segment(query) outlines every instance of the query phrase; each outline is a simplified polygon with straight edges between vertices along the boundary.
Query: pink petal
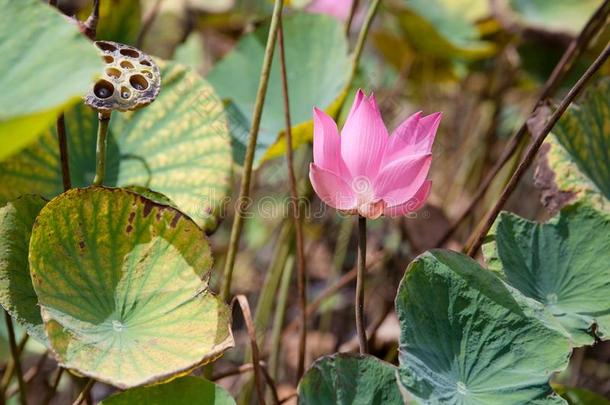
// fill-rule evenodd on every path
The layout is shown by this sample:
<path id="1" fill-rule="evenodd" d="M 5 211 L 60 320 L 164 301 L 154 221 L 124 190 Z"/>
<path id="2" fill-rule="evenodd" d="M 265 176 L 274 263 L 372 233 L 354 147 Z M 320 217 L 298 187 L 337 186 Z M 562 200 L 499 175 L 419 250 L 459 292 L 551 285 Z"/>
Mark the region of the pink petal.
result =
<path id="1" fill-rule="evenodd" d="M 351 8 L 352 0 L 314 0 L 306 6 L 306 10 L 310 12 L 317 13 L 327 14 L 332 16 L 342 21 L 346 21 L 349 16 L 349 13 Z"/>
<path id="2" fill-rule="evenodd" d="M 415 138 L 418 124 L 421 116 L 421 111 L 410 116 L 400 125 L 395 129 L 390 137 L 385 151 L 382 166 L 390 162 L 405 156 L 414 154 L 407 149 L 413 142 Z"/>
<path id="3" fill-rule="evenodd" d="M 402 204 L 390 207 L 386 207 L 384 211 L 384 215 L 392 217 L 403 216 L 416 211 L 422 207 L 426 201 L 430 193 L 432 184 L 431 180 L 426 180 L 422 185 L 418 191 L 406 202 Z"/>
<path id="4" fill-rule="evenodd" d="M 320 168 L 342 175 L 346 174 L 347 171 L 341 157 L 340 150 L 340 137 L 336 123 L 324 112 L 314 107 L 314 128 L 313 151 L 314 163 Z"/>
<path id="5" fill-rule="evenodd" d="M 383 168 L 373 183 L 375 191 L 375 199 L 383 199 L 390 207 L 402 204 L 410 199 L 420 188 L 426 179 L 431 163 L 432 157 L 430 153 L 425 155 L 409 156 L 390 163 Z"/>
<path id="6" fill-rule="evenodd" d="M 319 198 L 328 205 L 339 210 L 348 210 L 356 208 L 357 202 L 356 197 L 352 191 L 352 189 L 348 183 L 336 174 L 327 170 L 323 169 L 312 163 L 310 167 L 309 177 L 313 187 Z"/>
<path id="7" fill-rule="evenodd" d="M 432 149 L 432 145 L 434 141 L 442 116 L 442 112 L 438 112 L 429 115 L 421 119 L 417 127 L 417 131 L 414 144 L 414 149 L 411 153 L 430 153 Z"/>
<path id="8" fill-rule="evenodd" d="M 388 138 L 388 133 L 375 102 L 374 98 L 368 99 L 365 97 L 352 111 L 341 132 L 341 155 L 352 177 L 365 176 L 369 178 L 375 178 L 379 170 L 385 148 Z"/>
<path id="9" fill-rule="evenodd" d="M 349 121 L 360 104 L 365 98 L 366 97 L 362 89 L 359 89 L 356 94 L 351 108 L 347 118 L 345 122 Z"/>

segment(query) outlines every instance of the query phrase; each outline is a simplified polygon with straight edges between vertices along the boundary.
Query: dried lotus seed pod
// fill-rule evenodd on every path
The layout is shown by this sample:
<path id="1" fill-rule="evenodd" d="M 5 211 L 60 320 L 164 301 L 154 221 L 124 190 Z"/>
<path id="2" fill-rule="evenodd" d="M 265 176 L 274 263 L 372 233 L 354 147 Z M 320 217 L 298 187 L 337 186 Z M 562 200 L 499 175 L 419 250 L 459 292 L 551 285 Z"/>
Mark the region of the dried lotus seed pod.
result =
<path id="1" fill-rule="evenodd" d="M 84 98 L 85 103 L 103 114 L 107 114 L 114 110 L 122 111 L 135 110 L 150 104 L 157 96 L 160 90 L 161 80 L 159 69 L 151 57 L 131 46 L 109 41 L 96 41 L 95 43 L 106 64 L 103 74 L 95 83 Z"/>

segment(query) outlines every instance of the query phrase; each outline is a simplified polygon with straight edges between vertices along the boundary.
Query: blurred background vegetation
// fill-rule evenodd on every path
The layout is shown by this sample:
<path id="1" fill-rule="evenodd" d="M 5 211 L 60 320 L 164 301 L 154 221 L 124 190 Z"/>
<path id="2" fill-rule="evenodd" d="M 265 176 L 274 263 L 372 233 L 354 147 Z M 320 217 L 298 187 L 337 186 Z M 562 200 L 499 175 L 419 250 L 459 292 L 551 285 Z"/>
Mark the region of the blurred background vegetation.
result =
<path id="1" fill-rule="evenodd" d="M 533 110 L 540 90 L 567 47 L 602 1 L 598 0 L 384 0 L 375 20 L 355 79 L 347 92 L 347 106 L 358 87 L 375 92 L 390 130 L 409 115 L 422 109 L 426 114 L 442 110 L 444 116 L 435 145 L 431 175 L 434 185 L 429 203 L 419 212 L 405 219 L 369 221 L 369 261 L 372 265 L 366 282 L 366 309 L 372 353 L 396 364 L 399 327 L 392 307 L 397 285 L 409 261 L 422 251 L 437 246 L 455 219 L 464 212 L 481 182 L 500 156 L 509 139 Z M 262 50 L 244 40 L 264 40 L 273 2 L 261 0 L 103 0 L 97 38 L 132 44 L 155 56 L 189 65 L 212 83 L 226 105 L 232 133 L 236 193 L 251 106 L 258 80 Z M 289 188 L 281 138 L 283 127 L 279 74 L 272 75 L 257 155 L 252 211 L 256 214 L 247 219 L 234 277 L 234 292 L 246 294 L 256 313 L 255 321 L 265 360 L 270 363 L 281 393 L 292 393 L 297 357 L 297 299 L 288 204 Z M 296 160 L 301 194 L 312 196 L 306 171 L 311 158 L 311 125 L 309 121 L 312 104 L 330 110 L 348 81 L 350 66 L 348 51 L 353 46 L 368 2 L 360 0 L 348 39 L 335 28 L 343 26 L 343 21 L 328 21 L 332 16 L 309 17 L 307 0 L 293 0 L 289 5 L 285 24 L 292 109 L 297 143 Z M 352 311 L 353 281 L 329 295 L 329 288 L 353 277 L 356 254 L 355 218 L 340 215 L 311 197 L 306 208 L 305 229 L 309 301 L 318 305 L 310 316 L 307 363 L 324 354 L 356 349 Z M 586 388 L 610 400 L 610 342 L 576 350 L 568 370 L 555 378 L 557 383 Z M 524 141 L 516 154 L 500 173 L 481 200 L 444 244 L 453 249 L 462 249 L 471 231 L 500 193 L 525 146 Z M 525 177 L 505 208 L 527 218 L 543 220 L 550 216 L 542 204 L 531 174 Z M 610 27 L 607 23 L 594 45 L 584 52 L 555 94 L 558 100 L 601 50 L 610 37 Z M 41 365 L 32 384 L 38 384 L 42 398 L 51 381 L 52 361 L 40 362 L 43 348 L 30 341 L 23 361 L 25 370 Z M 216 278 L 221 274 L 232 220 L 232 206 L 228 203 L 225 218 L 211 238 L 216 258 Z M 215 373 L 234 369 L 244 362 L 247 337 L 243 327 L 236 329 L 237 346 L 215 365 Z M 86 18 L 92 6 L 88 0 L 59 0 L 59 6 L 65 14 Z M 251 375 L 246 373 L 219 380 L 236 397 Z M 64 381 L 55 404 L 75 397 L 78 388 Z M 93 397 L 104 397 L 110 388 L 96 384 Z M 0 352 L 4 365 L 9 360 L 8 345 L 4 339 Z M 600 75 L 609 75 L 610 67 L 606 63 Z M 230 53 L 236 49 L 240 59 Z"/>

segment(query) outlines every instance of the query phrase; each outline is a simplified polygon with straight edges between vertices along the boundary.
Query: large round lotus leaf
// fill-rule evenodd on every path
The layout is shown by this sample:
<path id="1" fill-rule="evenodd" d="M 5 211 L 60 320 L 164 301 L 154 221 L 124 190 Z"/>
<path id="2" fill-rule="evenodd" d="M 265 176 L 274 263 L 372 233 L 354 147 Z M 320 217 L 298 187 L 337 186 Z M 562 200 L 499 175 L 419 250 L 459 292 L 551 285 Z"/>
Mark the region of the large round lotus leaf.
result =
<path id="1" fill-rule="evenodd" d="M 557 32 L 565 32 L 571 34 L 577 34 L 583 27 L 594 12 L 603 2 L 602 0 L 510 0 L 509 3 L 511 9 L 515 12 L 518 19 L 527 25 L 537 28 Z"/>
<path id="2" fill-rule="evenodd" d="M 159 204 L 126 190 L 96 187 L 70 190 L 49 202 L 40 213 L 32 232 L 29 260 L 34 288 L 38 296 L 46 331 L 53 351 L 61 364 L 80 373 L 122 388 L 155 382 L 171 377 L 214 359 L 233 344 L 230 328 L 230 313 L 226 305 L 208 292 L 206 279 L 212 264 L 210 248 L 206 238 L 194 222 L 176 209 Z"/>
<path id="3" fill-rule="evenodd" d="M 0 0 L 0 113 L 0 161 L 33 141 L 54 121 L 61 110 L 76 102 L 87 90 L 96 74 L 100 72 L 103 66 L 102 61 L 93 45 L 66 18 L 50 7 L 39 0 Z"/>
<path id="4" fill-rule="evenodd" d="M 441 57 L 454 57 L 472 59 L 487 57 L 495 52 L 495 48 L 492 43 L 480 40 L 481 34 L 475 25 L 476 21 L 489 16 L 491 12 L 488 0 L 403 0 L 400 4 L 404 5 L 404 10 L 399 14 L 401 26 L 405 33 L 406 40 L 419 52 Z"/>
<path id="5" fill-rule="evenodd" d="M 4 308 L 20 325 L 24 326 L 28 333 L 42 343 L 47 343 L 37 299 L 31 282 L 28 260 L 28 251 L 31 233 L 34 222 L 39 212 L 47 201 L 41 197 L 33 195 L 26 195 L 8 203 L 0 208 L 0 303 Z"/>
<path id="6" fill-rule="evenodd" d="M 563 369 L 567 366 L 570 352 L 569 340 L 557 322 L 539 303 L 524 296 L 465 255 L 445 250 L 432 250 L 418 257 L 409 267 L 400 285 L 396 299 L 396 309 L 400 324 L 400 382 L 416 399 L 429 404 L 497 405 L 512 404 L 566 404 L 551 391 L 548 381 L 553 372 Z"/>
<path id="7" fill-rule="evenodd" d="M 317 359 L 303 377 L 298 386 L 299 400 L 301 404 L 310 405 L 381 405 L 402 404 L 403 400 L 396 379 L 397 367 L 369 355 L 361 355 L 346 353 L 337 353 Z"/>
<path id="8" fill-rule="evenodd" d="M 105 186 L 143 186 L 166 195 L 184 212 L 207 230 L 214 229 L 229 189 L 232 165 L 230 139 L 222 105 L 210 86 L 195 73 L 181 65 L 160 61 L 162 89 L 157 99 L 149 106 L 134 113 L 112 114 L 108 139 Z M 39 193 L 50 199 L 63 191 L 57 139 L 53 128 L 35 144 L 0 164 L 0 200 L 9 200 L 26 193 Z M 84 106 L 79 106 L 66 114 L 71 177 L 74 187 L 85 187 L 91 184 L 95 174 L 95 161 L 97 117 L 94 111 Z"/>
<path id="9" fill-rule="evenodd" d="M 542 183 L 555 183 L 550 187 L 552 192 L 548 197 L 552 199 L 573 201 L 585 199 L 599 209 L 610 212 L 610 105 L 608 101 L 610 97 L 610 79 L 606 78 L 597 82 L 589 88 L 580 105 L 572 106 L 566 111 L 553 130 L 554 136 L 547 142 L 549 150 L 538 172 L 539 177 L 548 172 L 545 168 L 551 169 L 551 179 L 540 178 Z M 561 200 L 557 204 L 562 205 Z"/>
<path id="10" fill-rule="evenodd" d="M 610 216 L 581 203 L 565 208 L 558 216 L 543 224 L 529 221 L 513 214 L 502 212 L 496 223 L 484 251 L 488 259 L 494 260 L 500 265 L 507 282 L 525 295 L 545 305 L 570 334 L 575 346 L 592 344 L 596 338 L 606 339 L 610 338 Z"/>
<path id="11" fill-rule="evenodd" d="M 292 123 L 295 127 L 312 119 L 312 106 L 327 109 L 342 94 L 350 74 L 350 65 L 347 40 L 343 32 L 343 26 L 339 21 L 327 15 L 296 13 L 283 19 L 285 41 L 287 74 L 289 82 L 289 92 Z M 231 123 L 231 133 L 234 143 L 236 160 L 242 162 L 249 129 L 251 125 L 253 110 L 269 27 L 267 23 L 251 34 L 242 37 L 234 49 L 214 67 L 207 77 L 222 98 L 232 100 L 227 109 Z M 258 138 L 255 160 L 256 166 L 263 161 L 269 148 L 273 146 L 285 126 L 283 100 L 281 86 L 280 66 L 278 52 L 275 52 Z M 294 145 L 307 140 L 304 136 L 299 136 Z M 248 80 L 236 80 L 236 78 L 248 78 Z M 308 139 L 312 136 L 309 130 Z"/>
<path id="12" fill-rule="evenodd" d="M 174 380 L 168 383 L 164 384 L 145 387 L 134 388 L 111 396 L 100 403 L 102 405 L 132 405 L 136 404 L 157 405 L 190 405 L 194 404 L 217 405 L 235 405 L 235 400 L 222 387 L 201 378 L 190 376 L 186 376 Z"/>

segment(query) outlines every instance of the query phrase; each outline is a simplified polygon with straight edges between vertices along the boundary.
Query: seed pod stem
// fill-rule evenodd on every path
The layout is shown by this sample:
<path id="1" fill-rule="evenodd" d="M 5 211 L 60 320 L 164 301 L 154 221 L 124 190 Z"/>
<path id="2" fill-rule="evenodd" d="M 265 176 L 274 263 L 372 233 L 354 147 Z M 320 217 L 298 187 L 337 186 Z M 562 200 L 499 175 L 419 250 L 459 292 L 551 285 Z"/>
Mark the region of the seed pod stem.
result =
<path id="1" fill-rule="evenodd" d="M 103 183 L 105 174 L 106 154 L 106 148 L 107 142 L 106 140 L 109 122 L 111 116 L 111 112 L 98 112 L 98 130 L 97 135 L 96 158 L 96 174 L 93 183 L 96 186 L 101 186 Z"/>

